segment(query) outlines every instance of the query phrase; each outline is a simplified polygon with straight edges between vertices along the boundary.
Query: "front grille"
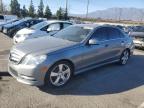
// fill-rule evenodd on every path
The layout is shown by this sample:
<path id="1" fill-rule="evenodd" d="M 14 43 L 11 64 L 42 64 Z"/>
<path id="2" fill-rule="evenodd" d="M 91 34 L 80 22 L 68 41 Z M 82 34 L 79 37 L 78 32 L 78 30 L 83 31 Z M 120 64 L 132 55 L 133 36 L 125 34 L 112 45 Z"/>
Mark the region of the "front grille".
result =
<path id="1" fill-rule="evenodd" d="M 14 63 L 17 64 L 21 61 L 24 55 L 24 54 L 19 51 L 15 50 L 12 50 L 10 53 L 9 60 Z"/>

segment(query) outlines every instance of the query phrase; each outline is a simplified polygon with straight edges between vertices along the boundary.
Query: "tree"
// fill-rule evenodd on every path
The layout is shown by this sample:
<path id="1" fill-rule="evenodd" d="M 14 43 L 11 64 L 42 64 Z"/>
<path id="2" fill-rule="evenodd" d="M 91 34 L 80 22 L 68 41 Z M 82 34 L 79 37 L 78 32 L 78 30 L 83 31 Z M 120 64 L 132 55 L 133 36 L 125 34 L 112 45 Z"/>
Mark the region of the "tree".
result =
<path id="1" fill-rule="evenodd" d="M 47 5 L 45 10 L 44 17 L 48 19 L 50 19 L 52 17 L 52 13 L 51 10 L 50 10 L 48 5 Z"/>
<path id="2" fill-rule="evenodd" d="M 17 0 L 11 0 L 10 6 L 11 10 L 11 14 L 16 15 L 19 17 L 20 15 L 20 5 Z"/>
<path id="3" fill-rule="evenodd" d="M 63 19 L 64 15 L 63 10 L 60 6 L 59 10 L 57 10 L 56 16 L 58 17 L 56 18 L 60 20 Z"/>
<path id="4" fill-rule="evenodd" d="M 43 17 L 44 15 L 43 10 L 44 12 L 44 7 L 43 0 L 40 0 L 40 5 L 38 7 L 38 12 L 37 10 L 38 16 L 39 17 Z"/>
<path id="5" fill-rule="evenodd" d="M 33 3 L 33 1 L 31 0 L 28 13 L 30 17 L 35 17 L 35 11 Z"/>
<path id="6" fill-rule="evenodd" d="M 4 1 L 0 0 L 0 13 L 2 14 L 4 11 L 4 7 L 3 2 Z"/>
<path id="7" fill-rule="evenodd" d="M 23 9 L 21 9 L 21 15 L 22 17 L 26 17 L 28 15 L 28 11 L 25 6 L 24 4 Z"/>

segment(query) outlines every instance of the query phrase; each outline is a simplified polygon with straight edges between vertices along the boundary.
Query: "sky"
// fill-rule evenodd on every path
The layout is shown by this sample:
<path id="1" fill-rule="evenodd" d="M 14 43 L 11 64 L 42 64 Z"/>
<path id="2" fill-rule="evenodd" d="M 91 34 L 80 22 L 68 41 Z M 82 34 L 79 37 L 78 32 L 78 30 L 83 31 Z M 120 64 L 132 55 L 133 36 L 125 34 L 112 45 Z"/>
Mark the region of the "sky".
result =
<path id="1" fill-rule="evenodd" d="M 144 8 L 144 0 L 90 0 L 89 8 L 89 12 L 92 12 L 97 10 L 101 10 L 114 7 L 129 7 L 140 8 Z M 74 14 L 84 14 L 86 13 L 87 3 L 88 0 L 68 0 L 68 7 L 69 13 Z M 50 8 L 53 13 L 55 13 L 58 9 L 60 7 L 65 8 L 66 0 L 43 0 L 45 6 L 48 5 L 49 5 Z M 21 8 L 25 4 L 28 9 L 30 2 L 30 0 L 19 0 L 17 1 L 21 4 Z M 33 0 L 33 3 L 36 8 L 39 4 L 40 0 Z M 3 0 L 4 3 L 8 6 L 11 0 Z"/>

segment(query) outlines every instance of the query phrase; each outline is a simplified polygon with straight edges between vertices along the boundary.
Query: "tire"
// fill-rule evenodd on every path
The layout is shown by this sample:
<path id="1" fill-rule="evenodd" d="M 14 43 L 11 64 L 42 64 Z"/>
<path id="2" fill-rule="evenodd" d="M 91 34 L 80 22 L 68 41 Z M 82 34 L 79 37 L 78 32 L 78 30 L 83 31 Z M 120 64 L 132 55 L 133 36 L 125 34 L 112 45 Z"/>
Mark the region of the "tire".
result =
<path id="1" fill-rule="evenodd" d="M 124 50 L 122 54 L 121 55 L 120 59 L 119 64 L 124 65 L 126 65 L 129 59 L 130 55 L 130 54 L 129 50 Z"/>
<path id="2" fill-rule="evenodd" d="M 59 62 L 55 64 L 50 68 L 45 77 L 45 86 L 57 87 L 61 87 L 63 86 L 70 80 L 72 75 L 73 69 L 72 65 L 68 62 L 66 61 L 62 61 L 60 62 Z"/>

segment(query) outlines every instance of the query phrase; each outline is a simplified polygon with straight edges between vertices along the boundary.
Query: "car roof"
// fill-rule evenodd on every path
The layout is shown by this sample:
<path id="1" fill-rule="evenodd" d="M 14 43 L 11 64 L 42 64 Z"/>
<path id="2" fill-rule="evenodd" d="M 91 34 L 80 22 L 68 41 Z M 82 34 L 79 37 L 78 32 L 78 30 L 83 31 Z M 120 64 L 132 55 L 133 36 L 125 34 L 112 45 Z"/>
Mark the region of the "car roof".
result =
<path id="1" fill-rule="evenodd" d="M 49 23 L 53 23 L 57 22 L 62 23 L 72 23 L 68 21 L 56 20 L 49 20 L 45 22 Z"/>
<path id="2" fill-rule="evenodd" d="M 99 27 L 109 27 L 118 28 L 118 27 L 111 25 L 109 25 L 105 24 L 107 25 L 103 24 L 105 25 L 95 24 L 76 24 L 72 26 L 86 27 L 93 28 L 93 29 Z"/>

